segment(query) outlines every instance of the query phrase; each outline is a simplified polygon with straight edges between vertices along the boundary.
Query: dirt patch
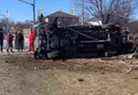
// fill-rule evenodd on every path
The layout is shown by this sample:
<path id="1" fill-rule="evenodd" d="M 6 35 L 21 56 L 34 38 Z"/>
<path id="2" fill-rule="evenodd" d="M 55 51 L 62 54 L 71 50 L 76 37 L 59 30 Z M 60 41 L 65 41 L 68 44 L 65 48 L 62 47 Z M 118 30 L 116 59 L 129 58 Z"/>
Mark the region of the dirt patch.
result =
<path id="1" fill-rule="evenodd" d="M 132 71 L 131 73 L 127 74 L 124 72 L 129 68 L 123 64 L 120 63 L 121 59 L 104 60 L 98 59 L 72 59 L 64 61 L 60 60 L 55 61 L 51 60 L 35 60 L 29 56 L 27 55 L 19 56 L 13 55 L 15 56 L 1 56 L 0 59 L 0 95 L 137 95 L 138 91 L 138 71 L 136 70 Z M 137 64 L 137 60 L 133 58 L 134 64 Z"/>

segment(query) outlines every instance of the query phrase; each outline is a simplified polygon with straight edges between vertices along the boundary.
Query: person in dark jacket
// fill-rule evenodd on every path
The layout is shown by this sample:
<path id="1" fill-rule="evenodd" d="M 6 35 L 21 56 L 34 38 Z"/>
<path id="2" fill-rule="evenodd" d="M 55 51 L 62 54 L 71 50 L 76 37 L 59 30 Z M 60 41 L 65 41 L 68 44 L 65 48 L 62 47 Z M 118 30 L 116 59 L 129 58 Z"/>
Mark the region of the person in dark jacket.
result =
<path id="1" fill-rule="evenodd" d="M 18 51 L 20 52 L 21 51 L 22 52 L 24 48 L 24 38 L 23 31 L 20 31 L 18 34 Z"/>
<path id="2" fill-rule="evenodd" d="M 4 35 L 3 30 L 4 29 L 0 28 L 0 51 L 3 52 L 3 47 Z"/>
<path id="3" fill-rule="evenodd" d="M 13 52 L 13 40 L 14 36 L 13 36 L 12 32 L 9 32 L 7 35 L 7 51 L 9 54 L 9 49 L 12 54 Z"/>
<path id="4" fill-rule="evenodd" d="M 46 30 L 47 26 L 46 28 L 46 23 L 45 23 L 43 15 L 42 14 L 39 18 L 39 25 L 37 26 L 37 30 L 38 42 L 38 46 L 34 54 L 35 59 L 46 59 L 47 57 L 47 45 L 46 47 L 47 43 L 47 37 L 46 33 L 47 35 L 46 31 L 47 32 Z"/>
<path id="5" fill-rule="evenodd" d="M 18 32 L 15 32 L 15 49 L 18 49 Z"/>

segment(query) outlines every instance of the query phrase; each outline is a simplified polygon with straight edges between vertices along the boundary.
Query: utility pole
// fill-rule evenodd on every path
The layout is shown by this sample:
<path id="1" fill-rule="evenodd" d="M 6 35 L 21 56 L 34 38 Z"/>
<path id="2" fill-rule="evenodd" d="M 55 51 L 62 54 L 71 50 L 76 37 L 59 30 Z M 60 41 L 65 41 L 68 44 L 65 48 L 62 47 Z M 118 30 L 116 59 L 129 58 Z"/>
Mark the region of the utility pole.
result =
<path id="1" fill-rule="evenodd" d="M 85 19 L 85 2 L 86 1 L 82 0 L 82 19 L 84 25 Z"/>
<path id="2" fill-rule="evenodd" d="M 5 15 L 6 19 L 6 23 L 7 21 L 6 26 L 6 32 L 10 32 L 10 28 L 9 21 L 9 11 L 7 10 Z"/>
<path id="3" fill-rule="evenodd" d="M 23 0 L 17 0 L 21 2 L 29 5 L 32 6 L 33 12 L 33 20 L 35 24 L 36 18 L 36 0 L 34 0 L 31 2 L 30 2 Z"/>
<path id="4" fill-rule="evenodd" d="M 33 17 L 34 23 L 36 20 L 36 10 L 35 12 L 36 8 L 36 2 L 37 1 L 33 0 L 33 6 L 32 4 L 33 8 Z"/>
<path id="5" fill-rule="evenodd" d="M 11 27 L 10 28 L 9 19 L 9 15 L 10 17 L 8 9 L 4 14 L 0 14 L 0 16 L 4 17 L 5 21 L 5 31 L 8 32 L 9 32 Z"/>

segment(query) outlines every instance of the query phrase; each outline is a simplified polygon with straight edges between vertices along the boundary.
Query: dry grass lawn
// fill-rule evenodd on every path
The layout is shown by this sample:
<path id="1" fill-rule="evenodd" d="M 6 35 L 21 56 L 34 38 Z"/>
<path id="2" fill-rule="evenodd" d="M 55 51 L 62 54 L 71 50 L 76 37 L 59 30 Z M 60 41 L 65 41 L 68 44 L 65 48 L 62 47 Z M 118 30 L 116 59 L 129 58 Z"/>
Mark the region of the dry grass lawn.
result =
<path id="1" fill-rule="evenodd" d="M 129 73 L 126 73 L 127 69 L 129 69 L 125 65 L 120 63 L 120 59 L 105 60 L 95 59 L 72 59 L 64 61 L 60 60 L 55 61 L 49 60 L 44 60 L 46 61 L 40 60 L 35 60 L 28 56 L 22 55 L 23 56 L 15 55 L 9 56 L 5 55 L 7 56 L 0 56 L 0 95 L 138 95 L 138 70 L 136 69 Z M 134 59 L 132 60 L 136 65 L 138 61 L 138 60 Z"/>

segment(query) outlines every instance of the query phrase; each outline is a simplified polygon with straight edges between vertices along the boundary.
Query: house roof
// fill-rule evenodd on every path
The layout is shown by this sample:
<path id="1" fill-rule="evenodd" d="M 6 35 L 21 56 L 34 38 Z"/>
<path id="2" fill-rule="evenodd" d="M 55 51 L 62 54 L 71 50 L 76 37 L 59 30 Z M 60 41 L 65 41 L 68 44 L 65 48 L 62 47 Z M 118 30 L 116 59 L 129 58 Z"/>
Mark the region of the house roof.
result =
<path id="1" fill-rule="evenodd" d="M 128 26 L 131 32 L 133 32 L 138 33 L 138 21 L 134 21 L 130 23 L 129 22 Z"/>
<path id="2" fill-rule="evenodd" d="M 57 11 L 57 12 L 51 14 L 46 17 L 74 17 L 79 18 L 77 16 L 69 14 L 65 12 L 61 11 Z"/>

